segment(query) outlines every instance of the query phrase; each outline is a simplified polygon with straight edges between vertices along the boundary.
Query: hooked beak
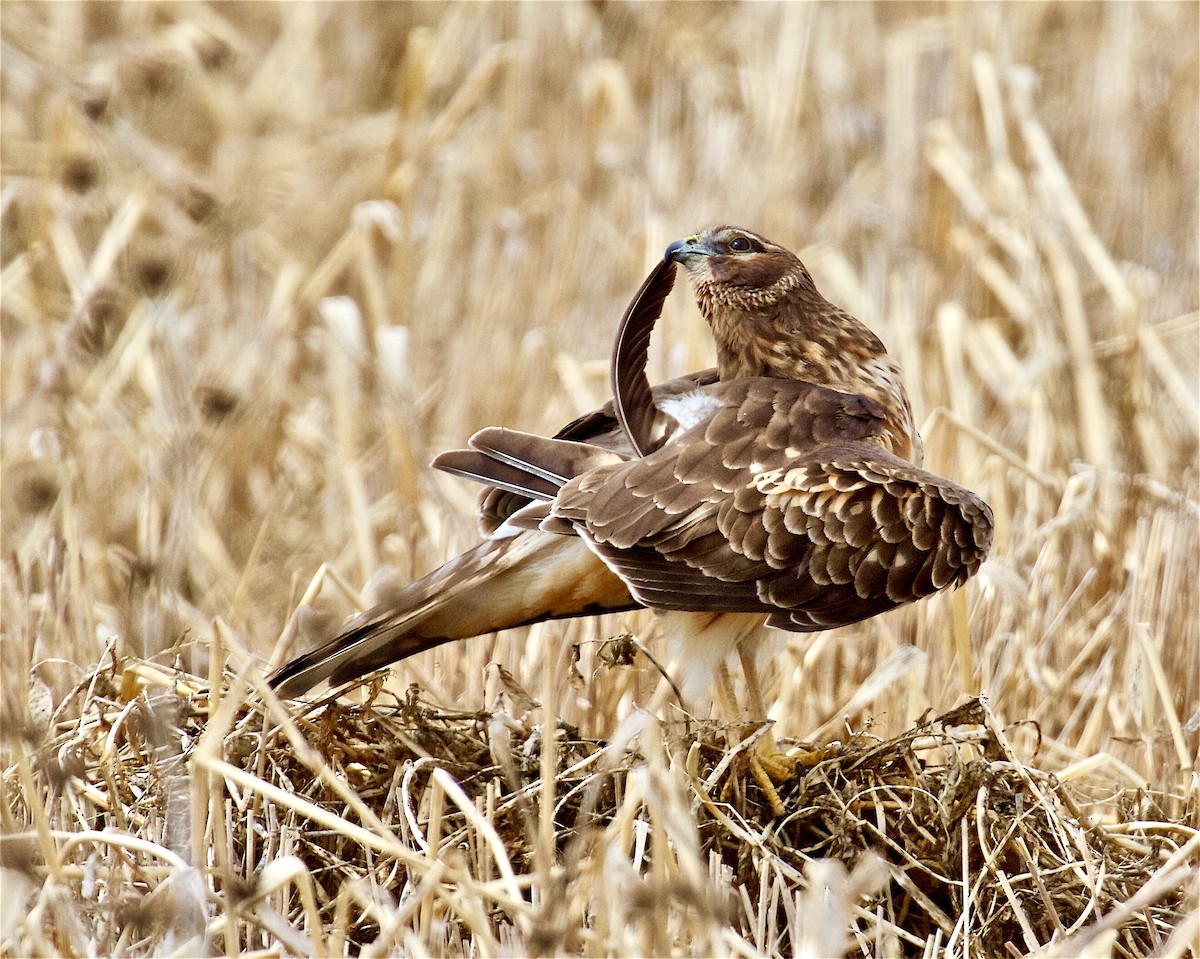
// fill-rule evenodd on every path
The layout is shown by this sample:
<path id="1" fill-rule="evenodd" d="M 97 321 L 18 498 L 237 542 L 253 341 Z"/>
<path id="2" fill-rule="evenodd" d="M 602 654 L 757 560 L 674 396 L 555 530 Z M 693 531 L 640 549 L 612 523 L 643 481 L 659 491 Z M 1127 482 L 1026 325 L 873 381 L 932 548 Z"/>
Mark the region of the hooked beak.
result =
<path id="1" fill-rule="evenodd" d="M 707 244 L 703 243 L 698 235 L 694 235 L 682 240 L 677 240 L 669 245 L 664 255 L 664 259 L 678 263 L 685 263 L 689 258 L 697 256 L 710 256 L 714 255 L 713 251 Z"/>

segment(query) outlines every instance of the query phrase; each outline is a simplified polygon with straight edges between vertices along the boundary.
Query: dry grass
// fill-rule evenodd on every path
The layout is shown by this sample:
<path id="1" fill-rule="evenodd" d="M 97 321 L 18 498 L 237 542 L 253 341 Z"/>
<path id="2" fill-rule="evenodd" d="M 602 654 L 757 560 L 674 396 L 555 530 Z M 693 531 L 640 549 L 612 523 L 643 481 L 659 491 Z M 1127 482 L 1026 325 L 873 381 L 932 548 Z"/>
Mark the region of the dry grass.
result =
<path id="1" fill-rule="evenodd" d="M 1200 934 L 1197 757 L 1200 746 L 1200 508 L 1198 501 L 1198 24 L 1195 4 L 831 5 L 241 5 L 5 3 L 0 14 L 3 398 L 3 939 L 5 955 L 277 952 L 904 955 L 1072 954 L 1186 956 Z M 471 540 L 472 490 L 421 465 L 486 423 L 549 431 L 605 398 L 607 351 L 622 307 L 668 241 L 714 220 L 740 222 L 800 251 L 826 295 L 869 321 L 904 365 L 933 468 L 985 494 L 999 522 L 994 556 L 967 589 L 847 630 L 792 638 L 775 660 L 774 717 L 782 734 L 836 747 L 784 793 L 792 814 L 774 821 L 722 766 L 727 732 L 657 723 L 636 711 L 658 677 L 644 657 L 613 667 L 604 640 L 627 629 L 653 642 L 644 616 L 546 626 L 442 648 L 394 671 L 392 691 L 290 714 L 255 687 L 271 654 L 309 642 L 377 589 L 422 573 Z M 651 357 L 655 379 L 709 364 L 709 339 L 684 294 L 669 299 Z"/>

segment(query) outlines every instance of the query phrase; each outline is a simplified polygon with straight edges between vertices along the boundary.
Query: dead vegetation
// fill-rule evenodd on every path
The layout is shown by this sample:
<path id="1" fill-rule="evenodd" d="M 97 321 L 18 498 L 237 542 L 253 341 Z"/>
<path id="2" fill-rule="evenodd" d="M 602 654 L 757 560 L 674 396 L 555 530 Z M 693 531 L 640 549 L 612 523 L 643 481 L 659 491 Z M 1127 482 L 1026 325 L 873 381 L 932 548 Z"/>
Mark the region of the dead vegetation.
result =
<path id="1" fill-rule="evenodd" d="M 73 951 L 82 928 L 117 952 L 201 950 L 204 939 L 221 939 L 227 952 L 287 949 L 299 955 L 418 953 L 667 954 L 683 945 L 691 954 L 835 955 L 848 951 L 903 956 L 979 951 L 982 955 L 1031 954 L 1053 940 L 1069 945 L 1054 954 L 1183 955 L 1189 927 L 1185 882 L 1200 845 L 1195 830 L 1182 824 L 1120 817 L 1103 827 L 1079 806 L 1078 793 L 1018 757 L 990 707 L 976 699 L 888 741 L 862 730 L 809 750 L 802 771 L 780 793 L 789 812 L 778 819 L 737 763 L 762 729 L 647 723 L 610 741 L 588 739 L 564 722 L 544 724 L 542 710 L 517 686 L 489 711 L 446 713 L 423 703 L 415 686 L 400 700 L 375 688 L 363 704 L 329 696 L 289 715 L 276 700 L 244 699 L 241 679 L 227 673 L 228 691 L 215 698 L 197 678 L 131 663 L 103 670 L 71 700 L 81 716 L 9 771 L 17 796 L 8 817 L 45 825 L 48 811 L 61 808 L 55 827 L 7 837 L 5 855 L 21 893 L 33 885 L 44 843 L 59 847 L 54 882 L 85 892 L 78 900 L 45 895 L 23 931 L 38 955 Z M 215 914 L 205 900 L 205 884 L 226 910 Z M 210 862 L 202 874 L 188 863 L 202 854 Z"/>
<path id="2" fill-rule="evenodd" d="M 1188 955 L 1200 933 L 1196 760 L 1200 742 L 1197 261 L 1197 7 L 1188 4 L 850 5 L 189 5 L 5 3 L 0 17 L 3 397 L 3 821 L 3 954 L 371 954 Z M 654 644 L 646 617 L 558 624 L 445 647 L 402 666 L 380 688 L 284 710 L 257 686 L 268 657 L 307 643 L 391 583 L 411 579 L 470 541 L 471 490 L 420 465 L 486 423 L 549 431 L 605 398 L 607 350 L 623 305 L 668 241 L 711 221 L 738 221 L 798 250 L 825 294 L 871 323 L 904 365 L 933 468 L 983 493 L 998 516 L 994 556 L 967 589 L 847 630 L 791 638 L 772 663 L 777 730 L 814 746 L 813 763 L 783 790 L 788 814 L 771 818 L 736 762 L 757 733 L 640 714 L 659 676 L 644 656 L 615 657 L 609 638 L 628 629 Z M 656 380 L 709 364 L 709 339 L 683 294 L 669 298 L 650 358 Z"/>

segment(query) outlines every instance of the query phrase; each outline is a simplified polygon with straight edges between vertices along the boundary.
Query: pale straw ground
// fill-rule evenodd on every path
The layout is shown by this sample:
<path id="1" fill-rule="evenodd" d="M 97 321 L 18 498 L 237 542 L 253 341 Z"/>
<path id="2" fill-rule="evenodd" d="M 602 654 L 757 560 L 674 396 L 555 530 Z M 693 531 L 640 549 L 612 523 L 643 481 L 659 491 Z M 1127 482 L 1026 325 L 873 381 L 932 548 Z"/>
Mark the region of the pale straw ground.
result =
<path id="1" fill-rule="evenodd" d="M 5 2 L 0 10 L 3 398 L 3 907 L 0 947 L 5 955 L 386 954 L 998 955 L 1187 956 L 1200 935 L 1197 755 L 1200 739 L 1197 260 L 1197 8 L 1196 4 L 330 5 Z M 385 684 L 309 711 L 271 699 L 260 684 L 270 659 L 313 643 L 375 592 L 416 577 L 473 541 L 473 489 L 423 464 L 488 423 L 549 432 L 606 399 L 608 351 L 622 308 L 668 242 L 716 220 L 748 226 L 800 252 L 825 295 L 872 324 L 904 366 L 932 469 L 982 492 L 997 515 L 993 557 L 966 589 L 846 630 L 787 638 L 769 670 L 777 733 L 825 746 L 782 792 L 786 815 L 772 818 L 757 786 L 738 773 L 746 731 L 658 722 L 638 712 L 659 677 L 645 655 L 605 640 L 628 632 L 655 650 L 649 616 L 558 624 L 446 646 L 397 668 Z M 650 359 L 655 380 L 710 364 L 709 337 L 682 287 L 668 300 Z"/>

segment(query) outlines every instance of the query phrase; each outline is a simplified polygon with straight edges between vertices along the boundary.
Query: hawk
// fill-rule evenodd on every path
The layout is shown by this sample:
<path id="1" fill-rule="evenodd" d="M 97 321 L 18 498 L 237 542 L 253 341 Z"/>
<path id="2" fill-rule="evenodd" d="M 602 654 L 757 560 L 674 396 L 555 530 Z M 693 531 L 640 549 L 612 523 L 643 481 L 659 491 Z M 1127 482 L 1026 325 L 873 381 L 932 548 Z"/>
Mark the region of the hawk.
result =
<path id="1" fill-rule="evenodd" d="M 700 692 L 727 655 L 764 624 L 802 633 L 848 625 L 965 582 L 985 560 L 992 537 L 992 511 L 978 495 L 920 467 L 922 449 L 899 369 L 867 326 L 822 297 L 799 258 L 749 230 L 719 225 L 671 244 L 623 319 L 613 358 L 613 401 L 548 438 L 501 428 L 487 428 L 472 436 L 468 449 L 443 453 L 433 466 L 486 484 L 479 513 L 484 542 L 412 584 L 391 601 L 359 615 L 328 643 L 278 668 L 268 679 L 281 695 L 296 696 L 325 679 L 339 684 L 442 643 L 545 620 L 647 608 L 661 612 L 684 664 L 684 691 Z M 717 344 L 718 366 L 651 388 L 644 372 L 649 334 L 673 281 L 680 264 Z"/>

